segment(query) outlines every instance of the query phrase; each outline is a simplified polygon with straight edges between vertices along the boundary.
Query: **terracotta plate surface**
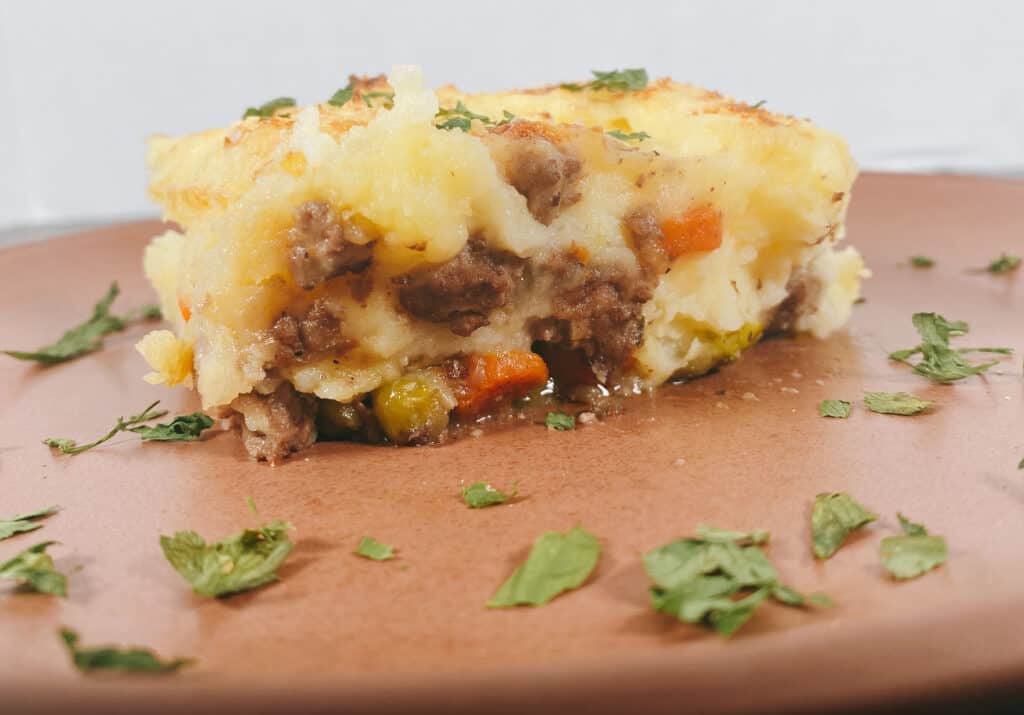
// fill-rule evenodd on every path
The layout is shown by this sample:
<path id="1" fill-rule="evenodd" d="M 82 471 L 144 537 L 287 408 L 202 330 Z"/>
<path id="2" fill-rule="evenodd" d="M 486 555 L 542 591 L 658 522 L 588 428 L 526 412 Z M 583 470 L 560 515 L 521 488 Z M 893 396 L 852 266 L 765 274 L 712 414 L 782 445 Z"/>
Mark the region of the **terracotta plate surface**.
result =
<path id="1" fill-rule="evenodd" d="M 966 272 L 1005 251 L 1024 252 L 1024 183 L 959 178 L 865 175 L 855 188 L 848 233 L 875 273 L 848 329 L 827 340 L 771 340 L 716 374 L 636 402 L 627 414 L 568 433 L 531 424 L 437 448 L 404 449 L 325 443 L 275 468 L 250 462 L 236 434 L 215 433 L 196 444 L 141 444 L 133 434 L 76 457 L 55 455 L 39 441 L 46 436 L 90 437 L 158 398 L 175 413 L 195 410 L 194 395 L 142 383 L 145 366 L 132 347 L 145 327 L 109 337 L 104 351 L 48 370 L 0 359 L 0 516 L 57 503 L 64 508 L 39 531 L 0 542 L 0 561 L 45 538 L 62 542 L 50 551 L 69 578 L 68 599 L 16 593 L 0 582 L 0 688 L 3 712 L 226 713 L 365 711 L 374 712 L 767 712 L 774 709 L 864 707 L 1010 683 L 1024 675 L 1024 476 L 1024 394 L 1019 353 L 984 376 L 938 386 L 885 359 L 888 351 L 917 343 L 910 319 L 914 311 L 936 311 L 972 326 L 962 344 L 1024 346 L 1024 271 L 1002 276 Z M 730 641 L 649 611 L 641 552 L 693 531 L 698 521 L 738 530 L 762 526 L 774 534 L 770 552 L 785 581 L 802 591 L 830 593 L 837 607 L 809 612 L 768 604 Z M 121 310 L 153 298 L 140 270 L 141 252 L 158 224 L 142 222 L 0 251 L 0 333 L 4 348 L 32 349 L 81 319 L 113 278 L 122 284 Z M 253 524 L 244 497 L 252 496 L 264 517 L 293 521 L 296 548 L 274 585 L 224 601 L 197 597 L 161 556 L 158 535 L 191 528 L 214 540 Z M 544 530 L 564 530 L 578 523 L 600 537 L 605 553 L 587 586 L 536 609 L 488 610 L 483 605 Z M 139 644 L 165 655 L 196 656 L 199 666 L 167 678 L 86 677 L 73 670 L 55 632 L 63 623 L 79 631 L 84 644 Z M 814 495 L 821 491 L 848 491 L 883 516 L 830 560 L 817 564 L 810 554 L 809 513 Z M 897 509 L 949 539 L 949 563 L 913 582 L 895 583 L 879 566 L 879 539 L 897 533 Z M 933 413 L 908 418 L 870 414 L 859 404 L 863 390 L 908 391 L 938 403 Z M 505 488 L 518 480 L 522 497 L 503 507 L 469 511 L 457 496 L 461 485 L 481 478 Z M 397 545 L 400 559 L 376 564 L 351 554 L 364 534 Z M 850 399 L 856 407 L 849 420 L 821 419 L 815 407 L 822 398 Z M 927 271 L 907 265 L 911 254 L 930 254 L 938 263 Z"/>

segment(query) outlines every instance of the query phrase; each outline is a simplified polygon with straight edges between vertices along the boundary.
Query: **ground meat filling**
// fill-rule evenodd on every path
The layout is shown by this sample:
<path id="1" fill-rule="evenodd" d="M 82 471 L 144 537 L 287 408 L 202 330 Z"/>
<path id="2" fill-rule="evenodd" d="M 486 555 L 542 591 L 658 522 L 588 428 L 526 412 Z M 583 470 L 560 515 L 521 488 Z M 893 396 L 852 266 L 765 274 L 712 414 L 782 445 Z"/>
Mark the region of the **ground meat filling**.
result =
<path id="1" fill-rule="evenodd" d="M 620 373 L 637 347 L 642 343 L 644 323 L 641 306 L 653 296 L 653 284 L 634 272 L 606 267 L 586 266 L 569 254 L 550 261 L 547 267 L 556 277 L 557 292 L 552 300 L 551 317 L 536 321 L 532 327 L 533 339 L 582 351 L 598 380 L 605 383 L 609 377 Z"/>
<path id="2" fill-rule="evenodd" d="M 348 273 L 360 273 L 370 266 L 372 260 L 373 242 L 365 229 L 354 222 L 338 219 L 329 205 L 319 201 L 307 201 L 296 209 L 294 226 L 287 232 L 292 248 L 289 256 L 293 277 L 304 290 L 311 290 L 325 280 Z"/>
<path id="3" fill-rule="evenodd" d="M 818 302 L 822 288 L 820 281 L 807 275 L 803 270 L 794 273 L 787 282 L 787 296 L 777 307 L 765 333 L 769 335 L 776 334 L 791 334 L 795 332 L 798 321 L 805 316 L 817 310 L 816 306 Z"/>
<path id="4" fill-rule="evenodd" d="M 328 352 L 336 355 L 340 355 L 352 348 L 356 343 L 343 335 L 343 315 L 339 309 L 321 297 L 309 309 L 305 314 L 298 318 L 286 313 L 281 314 L 270 327 L 270 334 L 277 348 L 275 365 L 282 366 L 304 359 L 312 354 Z"/>
<path id="5" fill-rule="evenodd" d="M 541 139 L 519 141 L 513 154 L 505 166 L 506 179 L 527 201 L 528 209 L 537 221 L 548 226 L 562 209 L 576 203 L 581 197 L 575 187 L 580 174 L 581 164 L 549 141 Z"/>
<path id="6" fill-rule="evenodd" d="M 394 279 L 397 286 L 399 303 L 409 313 L 419 319 L 436 323 L 448 323 L 451 331 L 457 335 L 468 336 L 477 329 L 488 324 L 491 311 L 509 304 L 516 285 L 522 280 L 525 261 L 511 254 L 490 249 L 481 237 L 473 237 L 459 254 L 444 264 L 422 268 Z"/>
<path id="7" fill-rule="evenodd" d="M 258 460 L 264 460 L 274 463 L 312 444 L 316 438 L 315 420 L 318 402 L 314 396 L 295 391 L 289 383 L 283 381 L 272 394 L 263 395 L 252 393 L 236 398 L 231 407 L 242 415 L 242 434 L 243 442 L 250 456 Z"/>
<path id="8" fill-rule="evenodd" d="M 669 270 L 672 260 L 664 247 L 664 237 L 655 212 L 654 208 L 650 206 L 643 206 L 633 210 L 624 217 L 623 222 L 631 238 L 634 252 L 647 280 L 657 280 L 657 277 Z"/>

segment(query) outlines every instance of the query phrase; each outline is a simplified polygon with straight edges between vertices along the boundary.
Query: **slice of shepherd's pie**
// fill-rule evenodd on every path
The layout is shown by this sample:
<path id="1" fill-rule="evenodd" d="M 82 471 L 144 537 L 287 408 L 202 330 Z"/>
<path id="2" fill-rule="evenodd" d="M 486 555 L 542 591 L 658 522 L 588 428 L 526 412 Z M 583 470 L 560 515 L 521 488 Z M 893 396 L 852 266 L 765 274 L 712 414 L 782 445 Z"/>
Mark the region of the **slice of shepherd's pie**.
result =
<path id="1" fill-rule="evenodd" d="M 415 444 L 442 441 L 463 426 L 512 412 L 542 393 L 591 404 L 642 392 L 674 377 L 696 376 L 732 359 L 766 333 L 802 331 L 823 337 L 844 324 L 858 295 L 863 263 L 855 249 L 837 250 L 856 168 L 842 139 L 810 124 L 665 79 L 649 84 L 642 69 L 598 74 L 592 82 L 510 93 L 467 95 L 450 88 L 424 90 L 419 70 L 398 66 L 389 78 L 354 79 L 329 102 L 302 109 L 273 102 L 228 127 L 181 138 L 155 137 L 150 144 L 151 195 L 184 231 L 169 231 L 151 241 L 144 264 L 174 330 L 149 333 L 138 347 L 155 371 L 149 381 L 195 384 L 207 412 L 240 415 L 243 439 L 252 457 L 274 461 L 311 444 L 318 436 Z"/>

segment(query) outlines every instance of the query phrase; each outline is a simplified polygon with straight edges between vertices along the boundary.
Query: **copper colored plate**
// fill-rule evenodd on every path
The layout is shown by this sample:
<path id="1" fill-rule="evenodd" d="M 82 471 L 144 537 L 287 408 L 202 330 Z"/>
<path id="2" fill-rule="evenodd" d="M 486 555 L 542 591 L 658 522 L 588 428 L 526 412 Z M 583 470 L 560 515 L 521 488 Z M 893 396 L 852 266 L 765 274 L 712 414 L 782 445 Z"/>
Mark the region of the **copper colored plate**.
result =
<path id="1" fill-rule="evenodd" d="M 719 373 L 636 402 L 627 414 L 574 432 L 553 432 L 532 424 L 438 448 L 401 449 L 325 443 L 276 468 L 249 462 L 236 435 L 220 432 L 196 444 L 142 444 L 132 435 L 75 458 L 56 456 L 38 442 L 45 436 L 89 437 L 159 397 L 173 412 L 194 410 L 193 395 L 146 385 L 143 362 L 131 347 L 144 328 L 111 337 L 103 352 L 45 371 L 5 358 L 0 363 L 0 516 L 57 503 L 64 509 L 39 531 L 0 542 L 0 561 L 43 538 L 61 541 L 52 551 L 70 580 L 67 600 L 0 591 L 0 684 L 5 712 L 265 712 L 279 706 L 298 713 L 337 710 L 461 712 L 674 711 L 683 707 L 718 712 L 863 706 L 1012 681 L 1024 674 L 1024 474 L 1015 468 L 1024 453 L 1024 396 L 1019 355 L 988 373 L 951 386 L 934 385 L 885 358 L 888 351 L 916 343 L 909 316 L 924 309 L 971 322 L 964 344 L 1024 346 L 1024 270 L 1008 277 L 964 272 L 1002 252 L 1024 248 L 1024 184 L 963 178 L 866 175 L 856 185 L 848 234 L 875 272 L 848 330 L 826 340 L 768 340 Z M 804 591 L 830 593 L 838 607 L 807 612 L 767 604 L 730 642 L 649 611 L 640 552 L 691 532 L 698 521 L 731 528 L 767 527 L 774 536 L 770 551 L 786 582 Z M 119 226 L 0 252 L 2 347 L 33 348 L 79 319 L 114 277 L 123 286 L 122 309 L 152 298 L 138 267 L 143 248 L 156 223 Z M 189 528 L 216 539 L 253 523 L 243 499 L 251 494 L 263 515 L 291 520 L 297 545 L 277 584 L 221 602 L 197 597 L 162 558 L 157 536 Z M 495 611 L 483 606 L 541 532 L 582 523 L 605 547 L 598 570 L 586 586 L 541 608 Z M 143 644 L 165 655 L 195 655 L 201 664 L 170 678 L 88 678 L 74 672 L 55 634 L 60 623 L 78 629 L 85 644 Z M 811 559 L 807 518 L 815 492 L 847 490 L 883 516 L 826 564 Z M 949 563 L 915 582 L 893 583 L 879 566 L 878 541 L 896 530 L 897 509 L 949 538 Z M 935 412 L 910 419 L 867 413 L 858 403 L 863 390 L 904 390 L 938 402 Z M 519 480 L 522 497 L 510 505 L 472 512 L 458 498 L 460 485 L 479 478 L 504 488 Z M 398 546 L 401 559 L 377 564 L 351 555 L 364 534 Z M 850 420 L 820 419 L 815 407 L 822 398 L 845 398 L 858 404 Z M 907 257 L 920 252 L 938 260 L 929 271 L 909 267 Z"/>

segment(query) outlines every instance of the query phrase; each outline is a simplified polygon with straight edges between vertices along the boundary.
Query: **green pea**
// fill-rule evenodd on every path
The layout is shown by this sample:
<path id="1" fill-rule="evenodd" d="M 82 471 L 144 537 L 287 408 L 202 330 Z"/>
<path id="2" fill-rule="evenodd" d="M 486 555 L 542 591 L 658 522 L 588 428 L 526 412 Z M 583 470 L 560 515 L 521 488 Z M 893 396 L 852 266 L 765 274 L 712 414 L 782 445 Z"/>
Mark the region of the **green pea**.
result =
<path id="1" fill-rule="evenodd" d="M 382 386 L 373 393 L 374 410 L 381 427 L 390 439 L 397 444 L 426 444 L 438 441 L 443 435 L 449 424 L 449 413 L 455 403 L 439 378 L 426 371 L 419 371 L 404 376 Z"/>
<path id="2" fill-rule="evenodd" d="M 333 441 L 340 440 L 351 440 L 360 436 L 364 431 L 364 423 L 358 408 L 353 404 L 344 404 L 333 400 L 321 399 L 318 405 L 317 423 L 318 437 L 323 440 Z"/>

